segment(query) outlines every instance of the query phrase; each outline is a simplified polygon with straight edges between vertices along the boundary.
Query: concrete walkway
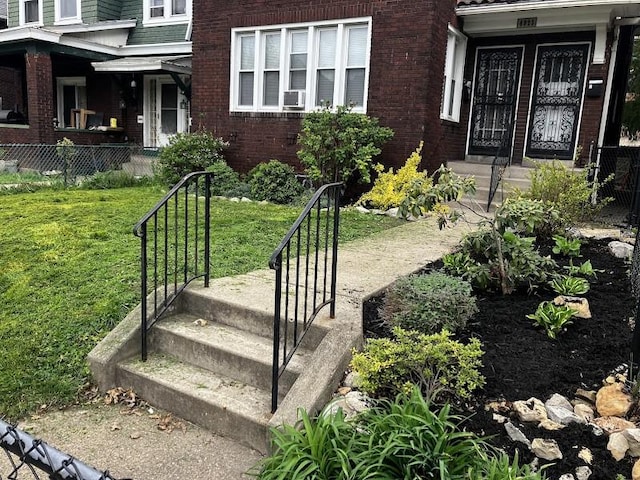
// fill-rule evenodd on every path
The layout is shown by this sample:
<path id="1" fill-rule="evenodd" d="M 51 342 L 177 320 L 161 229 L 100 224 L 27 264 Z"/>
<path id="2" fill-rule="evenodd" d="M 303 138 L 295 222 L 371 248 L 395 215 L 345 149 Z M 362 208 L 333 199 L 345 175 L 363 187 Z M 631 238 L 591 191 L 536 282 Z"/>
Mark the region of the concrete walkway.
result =
<path id="1" fill-rule="evenodd" d="M 169 432 L 158 429 L 158 412 L 139 409 L 133 414 L 124 406 L 107 406 L 99 402 L 48 413 L 28 419 L 19 426 L 31 434 L 99 469 L 108 469 L 114 477 L 140 480 L 165 479 L 219 480 L 251 478 L 243 474 L 260 459 L 260 454 L 250 449 L 178 419 L 173 424 L 176 428 Z M 351 318 L 355 328 L 361 328 L 361 306 L 363 300 L 387 286 L 399 277 L 413 272 L 450 251 L 471 227 L 463 223 L 441 231 L 433 219 L 410 223 L 340 246 L 338 274 L 338 316 Z M 237 301 L 250 302 L 252 306 L 270 307 L 272 302 L 273 272 L 262 270 L 240 276 L 212 281 L 212 287 Z M 0 475 L 6 472 L 3 458 L 0 462 Z M 252 285 L 251 296 L 247 294 L 247 284 Z"/>

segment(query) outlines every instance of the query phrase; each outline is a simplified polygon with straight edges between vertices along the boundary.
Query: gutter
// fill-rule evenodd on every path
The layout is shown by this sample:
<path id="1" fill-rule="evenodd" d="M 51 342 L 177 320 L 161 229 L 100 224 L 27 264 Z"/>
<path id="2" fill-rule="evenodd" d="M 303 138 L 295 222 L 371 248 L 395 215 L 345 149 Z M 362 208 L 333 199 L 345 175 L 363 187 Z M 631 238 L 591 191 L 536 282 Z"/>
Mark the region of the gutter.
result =
<path id="1" fill-rule="evenodd" d="M 618 6 L 631 5 L 638 5 L 638 0 L 560 0 L 551 2 L 534 1 L 517 3 L 477 5 L 467 5 L 463 7 L 457 7 L 455 10 L 456 15 L 460 17 L 486 14 L 491 13 L 512 13 L 526 11 L 546 10 L 575 7 L 590 7 L 605 6 L 613 9 Z"/>

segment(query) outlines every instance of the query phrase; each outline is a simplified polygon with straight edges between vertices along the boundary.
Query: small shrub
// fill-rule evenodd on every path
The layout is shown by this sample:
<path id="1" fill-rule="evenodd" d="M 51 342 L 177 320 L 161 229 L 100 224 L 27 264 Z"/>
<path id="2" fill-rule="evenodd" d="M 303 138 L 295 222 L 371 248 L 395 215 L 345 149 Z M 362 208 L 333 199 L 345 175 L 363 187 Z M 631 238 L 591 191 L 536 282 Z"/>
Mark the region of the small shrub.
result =
<path id="1" fill-rule="evenodd" d="M 296 179 L 294 168 L 277 160 L 270 160 L 269 162 L 260 164 L 253 168 L 247 176 L 247 182 L 250 186 L 252 198 L 256 200 L 266 200 L 274 203 L 283 204 L 291 203 L 301 195 L 304 189 L 301 183 Z"/>
<path id="2" fill-rule="evenodd" d="M 241 184 L 239 174 L 235 171 L 224 161 L 218 161 L 206 168 L 206 171 L 214 173 L 214 176 L 211 187 L 211 194 L 218 196 L 232 196 L 228 194 L 238 189 Z"/>
<path id="3" fill-rule="evenodd" d="M 423 145 L 422 141 L 419 146 L 406 161 L 405 165 L 396 172 L 391 168 L 386 172 L 382 172 L 382 165 L 375 167 L 379 174 L 375 181 L 371 190 L 360 197 L 358 203 L 385 210 L 394 207 L 398 207 L 405 198 L 414 181 L 421 179 L 425 179 L 428 175 L 423 171 L 418 171 L 418 167 L 422 159 L 421 153 Z"/>
<path id="4" fill-rule="evenodd" d="M 214 137 L 212 133 L 203 130 L 193 133 L 179 133 L 169 138 L 169 145 L 161 150 L 158 162 L 158 174 L 161 180 L 170 185 L 176 184 L 181 178 L 190 173 L 204 170 L 215 163 L 224 160 L 222 152 L 229 145 L 221 139 Z"/>
<path id="5" fill-rule="evenodd" d="M 152 183 L 152 179 L 145 177 L 136 177 L 130 173 L 119 170 L 113 170 L 115 171 L 99 172 L 84 180 L 81 185 L 83 188 L 92 189 L 109 189 L 148 185 Z"/>
<path id="6" fill-rule="evenodd" d="M 363 114 L 352 112 L 350 106 L 339 106 L 334 110 L 326 104 L 321 110 L 306 113 L 298 139 L 301 148 L 297 154 L 311 180 L 321 184 L 340 181 L 345 182 L 357 173 L 359 182 L 371 183 L 371 171 L 374 157 L 380 154 L 382 146 L 393 137 L 393 131 L 389 128 L 380 126 L 377 119 Z"/>
<path id="7" fill-rule="evenodd" d="M 574 265 L 570 259 L 570 265 L 562 267 L 568 271 L 569 275 L 573 276 L 580 275 L 586 278 L 596 278 L 598 272 L 603 272 L 603 270 L 595 269 L 593 267 L 590 260 L 586 260 L 586 261 L 579 265 Z"/>
<path id="8" fill-rule="evenodd" d="M 553 253 L 557 255 L 562 255 L 570 257 L 576 257 L 580 256 L 581 241 L 578 239 L 572 239 L 565 237 L 561 235 L 554 235 L 553 239 L 555 243 L 554 247 L 552 249 Z"/>
<path id="9" fill-rule="evenodd" d="M 572 323 L 571 319 L 574 313 L 572 309 L 566 306 L 557 306 L 548 301 L 542 301 L 539 305 L 535 313 L 527 315 L 526 317 L 535 321 L 534 325 L 540 326 L 544 328 L 549 338 L 555 339 L 560 332 L 568 325 Z"/>
<path id="10" fill-rule="evenodd" d="M 586 294 L 590 288 L 589 282 L 584 278 L 568 276 L 562 276 L 559 278 L 553 279 L 550 283 L 550 285 L 555 292 L 561 295 L 576 296 Z"/>
<path id="11" fill-rule="evenodd" d="M 551 161 L 544 161 L 535 163 L 535 167 L 530 174 L 531 186 L 526 192 L 517 192 L 526 198 L 539 200 L 548 205 L 552 205 L 560 212 L 559 223 L 561 227 L 570 226 L 578 222 L 592 219 L 610 200 L 602 199 L 594 205 L 591 200 L 594 189 L 596 190 L 603 185 L 595 184 L 589 180 L 589 167 L 579 171 L 569 169 L 559 162 Z"/>
<path id="12" fill-rule="evenodd" d="M 534 235 L 540 240 L 545 240 L 558 230 L 560 223 L 560 212 L 552 205 L 546 204 L 542 201 L 520 197 L 510 197 L 496 210 L 495 217 L 495 225 L 498 230 L 503 231 L 510 229 L 519 234 Z"/>
<path id="13" fill-rule="evenodd" d="M 401 278 L 391 287 L 385 296 L 385 300 L 380 312 L 382 318 L 392 325 L 396 325 L 406 330 L 417 330 L 423 333 L 436 333 L 443 329 L 454 332 L 465 327 L 468 320 L 478 311 L 475 298 L 472 294 L 472 287 L 467 281 L 438 272 L 434 272 L 424 275 L 417 275 Z"/>
<path id="14" fill-rule="evenodd" d="M 368 340 L 362 352 L 355 352 L 350 366 L 361 376 L 361 388 L 369 394 L 378 397 L 392 398 L 400 392 L 406 391 L 416 384 L 427 398 L 433 398 L 435 402 L 460 401 L 469 398 L 472 391 L 484 385 L 484 378 L 477 369 L 481 366 L 482 353 L 480 342 L 476 339 L 471 339 L 467 345 L 451 339 L 451 334 L 445 330 L 437 334 L 427 335 L 414 331 L 407 331 L 395 326 L 393 330 L 394 338 L 384 338 Z"/>

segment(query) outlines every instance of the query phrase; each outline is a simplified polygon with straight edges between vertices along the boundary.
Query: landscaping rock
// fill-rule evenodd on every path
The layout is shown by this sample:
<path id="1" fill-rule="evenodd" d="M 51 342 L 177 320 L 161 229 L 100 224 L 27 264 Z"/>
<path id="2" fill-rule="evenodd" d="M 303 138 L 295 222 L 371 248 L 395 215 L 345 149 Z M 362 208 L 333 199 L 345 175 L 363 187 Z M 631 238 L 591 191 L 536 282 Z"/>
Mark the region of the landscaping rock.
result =
<path id="1" fill-rule="evenodd" d="M 548 418 L 545 406 L 539 399 L 532 397 L 525 401 L 517 401 L 513 403 L 512 408 L 518 417 L 519 420 L 525 422 L 534 422 L 539 423 Z"/>
<path id="2" fill-rule="evenodd" d="M 635 428 L 635 424 L 631 422 L 619 417 L 614 417 L 606 416 L 604 417 L 599 417 L 594 419 L 592 423 L 596 426 L 604 431 L 604 433 L 610 434 L 622 431 L 631 428 Z"/>
<path id="3" fill-rule="evenodd" d="M 559 394 L 555 393 L 544 403 L 545 408 L 554 407 L 558 407 L 562 408 L 573 411 L 573 407 L 567 398 Z"/>
<path id="4" fill-rule="evenodd" d="M 358 373 L 351 371 L 346 376 L 344 380 L 343 384 L 345 387 L 356 388 L 359 384 L 360 375 Z"/>
<path id="5" fill-rule="evenodd" d="M 337 393 L 342 396 L 344 396 L 349 393 L 352 389 L 349 387 L 343 386 L 339 388 L 338 387 Z"/>
<path id="6" fill-rule="evenodd" d="M 359 205 L 355 207 L 355 210 L 361 213 L 366 214 L 370 213 L 370 210 L 360 205 Z"/>
<path id="7" fill-rule="evenodd" d="M 249 198 L 247 197 L 243 197 L 239 200 L 244 203 L 249 203 L 253 201 Z"/>
<path id="8" fill-rule="evenodd" d="M 632 402 L 630 395 L 624 392 L 622 383 L 612 383 L 601 388 L 596 395 L 596 409 L 600 416 L 611 416 L 624 417 L 630 409 Z"/>
<path id="9" fill-rule="evenodd" d="M 594 420 L 595 416 L 594 409 L 590 406 L 586 404 L 578 404 L 574 406 L 574 413 L 583 421 L 580 423 L 590 423 Z"/>
<path id="10" fill-rule="evenodd" d="M 629 447 L 628 454 L 634 457 L 640 457 L 640 429 L 636 428 L 630 428 L 632 429 L 627 429 L 622 432 L 626 439 Z"/>
<path id="11" fill-rule="evenodd" d="M 615 432 L 610 435 L 609 440 L 607 445 L 607 449 L 617 461 L 621 460 L 625 456 L 628 449 L 629 449 L 629 445 L 626 438 L 622 432 Z"/>
<path id="12" fill-rule="evenodd" d="M 593 461 L 593 455 L 590 449 L 584 447 L 579 451 L 578 456 L 578 458 L 582 459 L 587 464 L 591 465 Z"/>
<path id="13" fill-rule="evenodd" d="M 634 464 L 632 471 L 632 480 L 640 480 L 640 460 L 637 460 Z"/>
<path id="14" fill-rule="evenodd" d="M 507 433 L 511 439 L 515 442 L 519 442 L 524 444 L 531 448 L 532 444 L 526 437 L 522 431 L 515 426 L 510 422 L 504 424 Z"/>
<path id="15" fill-rule="evenodd" d="M 564 475 L 560 476 L 558 480 L 576 480 L 572 473 L 568 473 L 566 474 L 562 474 Z"/>
<path id="16" fill-rule="evenodd" d="M 618 241 L 613 241 L 608 244 L 609 250 L 616 258 L 627 259 L 631 258 L 633 254 L 633 246 L 627 243 Z"/>
<path id="17" fill-rule="evenodd" d="M 340 396 L 332 400 L 323 410 L 321 414 L 324 417 L 328 417 L 336 414 L 340 409 L 346 414 L 349 410 L 349 408 L 344 397 Z"/>
<path id="18" fill-rule="evenodd" d="M 588 319 L 592 318 L 590 310 L 588 301 L 586 298 L 560 295 L 553 299 L 553 304 L 557 306 L 566 306 L 575 312 L 574 315 L 575 317 L 584 319 Z"/>
<path id="19" fill-rule="evenodd" d="M 538 457 L 547 460 L 553 460 L 562 459 L 563 455 L 556 441 L 551 439 L 535 438 L 531 443 L 531 449 L 534 454 Z"/>
<path id="20" fill-rule="evenodd" d="M 576 480 L 588 480 L 589 478 L 592 474 L 592 470 L 587 466 L 581 466 L 576 468 L 575 475 Z"/>
<path id="21" fill-rule="evenodd" d="M 398 217 L 399 208 L 398 207 L 394 207 L 389 209 L 384 213 L 387 215 L 387 216 L 396 218 L 397 217 Z"/>
<path id="22" fill-rule="evenodd" d="M 571 423 L 586 423 L 583 419 L 574 413 L 573 408 L 569 410 L 569 409 L 560 406 L 548 405 L 546 409 L 549 420 L 563 425 L 567 425 Z"/>
<path id="23" fill-rule="evenodd" d="M 576 397 L 590 402 L 595 405 L 597 391 L 592 390 L 588 391 L 580 388 L 576 390 Z"/>
<path id="24" fill-rule="evenodd" d="M 503 424 L 508 421 L 508 418 L 502 415 L 495 413 L 494 413 L 492 417 L 494 421 L 500 424 Z"/>
<path id="25" fill-rule="evenodd" d="M 556 431 L 565 428 L 565 425 L 555 422 L 547 418 L 543 420 L 543 421 L 539 423 L 538 427 L 550 431 Z"/>
<path id="26" fill-rule="evenodd" d="M 347 404 L 354 412 L 359 413 L 369 408 L 368 402 L 369 398 L 361 392 L 357 391 L 351 391 L 345 395 L 345 399 Z"/>

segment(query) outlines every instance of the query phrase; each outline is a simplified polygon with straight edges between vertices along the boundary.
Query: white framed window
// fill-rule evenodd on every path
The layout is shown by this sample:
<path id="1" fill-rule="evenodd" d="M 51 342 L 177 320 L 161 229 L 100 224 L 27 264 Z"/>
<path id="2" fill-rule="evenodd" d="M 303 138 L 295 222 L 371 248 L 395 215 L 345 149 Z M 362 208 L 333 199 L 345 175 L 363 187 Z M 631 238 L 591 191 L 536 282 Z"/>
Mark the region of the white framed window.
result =
<path id="1" fill-rule="evenodd" d="M 191 17 L 192 0 L 143 0 L 143 25 L 171 24 L 188 23 Z"/>
<path id="2" fill-rule="evenodd" d="M 232 29 L 231 58 L 230 111 L 276 112 L 281 111 L 312 111 L 324 105 L 353 105 L 354 111 L 366 112 L 371 36 L 371 18 L 359 18 L 346 20 L 252 28 Z"/>
<path id="3" fill-rule="evenodd" d="M 71 127 L 73 124 L 77 129 L 80 125 L 79 112 L 73 112 L 73 110 L 87 109 L 86 77 L 59 77 L 56 79 L 57 89 L 57 113 L 58 125 L 61 127 Z"/>
<path id="4" fill-rule="evenodd" d="M 77 23 L 81 22 L 81 0 L 55 0 L 55 24 L 64 24 Z"/>
<path id="5" fill-rule="evenodd" d="M 31 24 L 38 25 L 43 25 L 42 20 L 43 16 L 42 11 L 42 0 L 19 0 L 19 25 L 27 25 Z"/>
<path id="6" fill-rule="evenodd" d="M 444 81 L 441 105 L 441 118 L 449 121 L 459 122 L 462 96 L 464 68 L 466 53 L 467 38 L 461 33 L 449 24 L 448 31 L 448 36 L 444 76 Z"/>

